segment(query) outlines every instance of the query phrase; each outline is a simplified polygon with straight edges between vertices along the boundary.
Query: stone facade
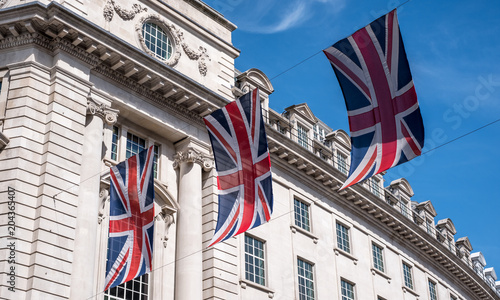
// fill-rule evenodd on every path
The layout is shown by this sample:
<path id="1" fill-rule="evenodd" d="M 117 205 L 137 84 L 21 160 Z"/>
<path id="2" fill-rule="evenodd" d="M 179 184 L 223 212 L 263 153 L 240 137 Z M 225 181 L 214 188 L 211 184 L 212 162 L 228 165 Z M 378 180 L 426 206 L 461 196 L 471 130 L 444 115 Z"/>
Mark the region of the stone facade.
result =
<path id="1" fill-rule="evenodd" d="M 151 299 L 300 299 L 301 287 L 298 277 L 301 261 L 311 266 L 313 299 L 341 299 L 341 286 L 346 282 L 352 286 L 357 299 L 429 299 L 429 282 L 436 284 L 437 299 L 499 299 L 497 276 L 480 252 L 471 254 L 472 247 L 467 238 L 455 239 L 456 230 L 450 218 L 434 222 L 437 214 L 430 201 L 420 203 L 412 202 L 413 190 L 405 179 L 396 180 L 385 187 L 383 175 L 339 192 L 348 167 L 350 144 L 348 133 L 332 129 L 316 118 L 306 103 L 291 106 L 281 115 L 269 108 L 273 87 L 265 74 L 254 68 L 241 73 L 234 68 L 234 60 L 240 53 L 231 43 L 231 33 L 237 27 L 199 0 L 168 0 L 160 1 L 110 0 L 26 1 L 0 1 L 0 228 L 1 243 L 0 251 L 0 299 L 103 299 L 109 203 L 109 168 L 128 157 L 131 142 L 155 147 L 158 157 L 155 184 L 155 234 L 153 267 L 144 292 Z M 270 223 L 207 249 L 217 221 L 217 179 L 208 136 L 201 118 L 255 87 L 260 89 L 273 167 L 274 213 Z M 246 237 L 259 241 L 263 247 L 263 281 L 259 283 L 246 275 Z M 170 42 L 169 55 L 160 58 L 143 33 L 145 22 L 163 30 Z M 307 209 L 308 227 L 296 221 L 296 203 Z M 339 244 L 339 225 L 346 230 L 349 248 Z M 412 288 L 405 283 L 403 264 L 412 269 Z M 380 251 L 384 267 L 374 263 L 373 246 Z"/>

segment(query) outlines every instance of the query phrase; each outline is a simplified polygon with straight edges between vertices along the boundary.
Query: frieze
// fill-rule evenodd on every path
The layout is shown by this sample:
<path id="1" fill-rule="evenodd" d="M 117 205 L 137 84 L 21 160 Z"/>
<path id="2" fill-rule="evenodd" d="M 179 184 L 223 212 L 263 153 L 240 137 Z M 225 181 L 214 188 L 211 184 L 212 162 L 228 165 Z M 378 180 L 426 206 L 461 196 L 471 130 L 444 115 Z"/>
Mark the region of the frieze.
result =
<path id="1" fill-rule="evenodd" d="M 108 0 L 104 6 L 103 13 L 104 18 L 108 23 L 112 20 L 114 16 L 114 11 L 119 16 L 125 21 L 133 20 L 137 14 L 147 11 L 147 7 L 143 7 L 139 4 L 133 4 L 131 9 L 123 9 L 120 5 L 116 4 L 114 0 Z"/>

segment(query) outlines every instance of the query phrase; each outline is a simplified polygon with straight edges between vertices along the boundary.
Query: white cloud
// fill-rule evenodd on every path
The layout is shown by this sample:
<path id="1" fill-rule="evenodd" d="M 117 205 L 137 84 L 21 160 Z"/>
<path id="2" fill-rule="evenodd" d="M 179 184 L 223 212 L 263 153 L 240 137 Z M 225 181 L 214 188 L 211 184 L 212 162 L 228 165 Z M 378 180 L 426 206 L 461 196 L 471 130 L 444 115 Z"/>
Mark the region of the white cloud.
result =
<path id="1" fill-rule="evenodd" d="M 244 19 L 239 21 L 240 29 L 242 30 L 255 33 L 270 34 L 281 32 L 304 25 L 306 22 L 311 23 L 311 19 L 319 19 L 326 13 L 338 13 L 344 6 L 346 0 L 312 0 L 308 1 L 296 0 L 286 5 L 284 1 L 274 0 L 256 1 L 250 6 L 246 6 Z"/>

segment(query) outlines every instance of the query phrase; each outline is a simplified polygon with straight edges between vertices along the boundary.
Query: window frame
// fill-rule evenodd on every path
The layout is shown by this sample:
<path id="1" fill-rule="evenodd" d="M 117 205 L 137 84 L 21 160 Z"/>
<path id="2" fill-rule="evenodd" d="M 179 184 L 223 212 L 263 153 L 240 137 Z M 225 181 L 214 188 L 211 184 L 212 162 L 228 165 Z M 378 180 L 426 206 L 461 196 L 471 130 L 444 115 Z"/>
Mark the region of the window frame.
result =
<path id="1" fill-rule="evenodd" d="M 384 253 L 385 247 L 381 246 L 378 244 L 374 242 L 371 243 L 372 247 L 372 260 L 373 268 L 378 271 L 384 273 L 385 273 L 385 260 Z M 375 252 L 375 248 L 380 250 L 380 253 L 378 253 L 379 257 L 376 257 Z M 379 265 L 377 262 L 378 259 L 380 264 L 380 266 Z M 379 267 L 381 266 L 381 270 Z"/>
<path id="2" fill-rule="evenodd" d="M 403 283 L 404 287 L 413 291 L 414 290 L 413 267 L 413 266 L 403 261 L 402 263 Z M 407 267 L 408 271 L 408 272 L 405 271 L 405 266 Z M 407 285 L 408 281 L 410 285 L 410 286 Z M 407 272 L 409 274 L 407 277 Z"/>
<path id="3" fill-rule="evenodd" d="M 311 205 L 308 203 L 296 197 L 293 197 L 294 213 L 294 226 L 295 226 L 307 232 L 312 232 L 311 211 Z M 307 214 L 307 216 L 303 216 L 301 213 L 298 213 L 297 208 L 297 203 L 300 203 L 300 208 L 299 206 L 300 212 L 305 211 Z M 298 214 L 300 216 L 300 220 L 296 219 Z M 304 217 L 307 222 L 307 224 L 304 223 Z M 303 209 L 303 207 L 307 207 L 307 210 Z"/>
<path id="4" fill-rule="evenodd" d="M 153 57 L 163 61 L 168 61 L 174 56 L 175 52 L 175 43 L 169 31 L 163 25 L 158 23 L 153 20 L 147 20 L 142 23 L 140 32 L 145 44 L 146 48 L 149 50 Z M 160 33 L 164 35 L 164 40 L 160 39 L 158 35 Z M 149 26 L 150 30 L 146 32 L 146 26 Z M 163 49 L 163 44 L 165 44 L 165 49 Z M 154 36 L 152 30 L 154 30 L 155 35 Z M 163 51 L 165 52 L 165 56 L 163 56 Z M 160 53 L 157 52 L 159 49 Z"/>
<path id="5" fill-rule="evenodd" d="M 302 126 L 299 122 L 297 125 L 297 142 L 303 147 L 307 149 L 309 149 L 309 130 L 304 126 Z"/>
<path id="6" fill-rule="evenodd" d="M 432 300 L 438 300 L 437 283 L 429 278 L 428 279 L 428 285 L 429 299 Z"/>
<path id="7" fill-rule="evenodd" d="M 350 238 L 351 227 L 346 225 L 342 222 L 336 221 L 335 230 L 336 228 L 336 248 L 342 251 L 351 255 L 352 255 L 351 236 Z M 346 229 L 346 233 L 342 232 L 342 236 L 339 235 L 339 226 L 342 230 L 344 228 Z M 339 241 L 345 241 L 345 245 Z M 344 238 L 345 235 L 348 238 Z"/>
<path id="8" fill-rule="evenodd" d="M 307 260 L 300 257 L 297 257 L 296 261 L 297 265 L 297 284 L 299 300 L 312 300 L 316 299 L 316 291 L 314 277 L 315 279 L 315 273 L 314 275 L 315 268 L 315 264 Z M 304 266 L 305 265 L 309 265 L 310 269 L 311 279 L 305 277 L 305 272 L 308 271 L 304 269 L 304 274 L 302 277 L 300 273 L 301 265 L 300 267 L 300 262 L 302 262 Z M 304 280 L 304 288 L 305 294 L 301 294 L 301 276 Z M 308 290 L 312 290 L 312 297 L 306 293 Z M 308 282 L 310 282 L 310 286 L 307 285 Z"/>
<path id="9" fill-rule="evenodd" d="M 259 285 L 266 287 L 268 283 L 267 277 L 266 254 L 266 241 L 251 235 L 245 233 L 243 242 L 244 246 L 244 276 L 245 280 L 253 283 Z M 263 282 L 259 282 L 258 280 L 252 280 L 247 277 L 247 264 L 249 264 L 247 260 L 247 255 L 251 255 L 254 260 L 254 262 L 252 265 L 254 269 L 254 279 L 258 277 L 255 270 L 257 264 L 255 263 L 256 259 L 262 261 L 263 265 L 262 267 L 263 271 L 262 278 Z M 247 253 L 247 238 L 252 240 L 252 243 L 256 241 L 262 244 L 262 249 L 258 249 L 262 252 L 262 257 L 258 257 L 253 253 Z M 251 245 L 255 248 L 254 244 Z"/>
<path id="10" fill-rule="evenodd" d="M 351 281 L 344 279 L 346 278 L 341 278 L 340 281 L 340 299 L 343 300 L 355 300 L 356 298 L 356 288 L 355 290 L 356 284 Z M 344 295 L 344 284 L 345 282 L 345 285 L 351 288 L 352 289 L 347 291 L 349 292 L 350 291 L 352 293 L 352 297 L 349 296 L 351 295 Z"/>
<path id="11" fill-rule="evenodd" d="M 349 172 L 347 160 L 348 160 L 348 156 L 343 153 L 339 151 L 337 151 L 336 154 L 336 162 L 337 160 L 336 169 L 338 170 L 342 173 L 346 175 L 348 175 L 348 171 Z M 342 165 L 341 163 L 341 159 L 339 158 L 342 158 Z"/>
<path id="12" fill-rule="evenodd" d="M 142 275 L 127 282 L 125 282 L 113 288 L 104 291 L 104 300 L 125 300 L 133 298 L 134 293 L 139 293 L 140 300 L 141 299 L 147 300 L 151 295 L 151 276 L 148 272 Z M 123 296 L 119 296 L 115 295 L 110 295 L 110 293 L 115 292 L 115 294 L 121 290 L 123 292 Z M 147 289 L 146 293 L 143 292 L 144 284 Z M 137 285 L 139 287 L 139 291 L 135 290 Z M 146 278 L 145 282 L 142 281 Z M 132 293 L 127 293 L 130 291 Z"/>

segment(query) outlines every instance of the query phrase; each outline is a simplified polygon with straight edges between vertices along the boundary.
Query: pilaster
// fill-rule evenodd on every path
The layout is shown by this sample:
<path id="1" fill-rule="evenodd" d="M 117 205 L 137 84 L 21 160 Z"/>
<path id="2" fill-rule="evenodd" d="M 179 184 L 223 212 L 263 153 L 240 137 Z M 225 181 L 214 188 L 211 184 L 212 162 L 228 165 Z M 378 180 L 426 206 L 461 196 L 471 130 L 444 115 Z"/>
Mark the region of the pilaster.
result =
<path id="1" fill-rule="evenodd" d="M 80 188 L 78 197 L 76 233 L 74 252 L 73 271 L 71 275 L 71 290 L 70 299 L 88 299 L 99 292 L 101 292 L 96 290 L 98 278 L 95 266 L 95 259 L 97 255 L 97 231 L 99 219 L 99 209 L 101 200 L 99 188 L 101 165 L 101 159 L 104 121 L 109 125 L 116 123 L 118 111 L 89 97 L 87 100 L 87 115 L 84 138 L 82 158 L 83 163 L 81 170 Z"/>
<path id="2" fill-rule="evenodd" d="M 213 165 L 213 161 L 207 155 L 208 152 L 206 147 L 193 139 L 188 138 L 176 144 L 178 152 L 175 156 L 174 168 L 179 169 L 179 177 L 178 200 L 180 208 L 177 214 L 176 268 L 175 295 L 176 300 L 188 299 L 197 300 L 201 300 L 203 296 L 202 272 L 203 272 L 202 262 L 203 258 L 202 253 L 203 248 L 202 241 L 202 170 L 209 171 Z"/>

